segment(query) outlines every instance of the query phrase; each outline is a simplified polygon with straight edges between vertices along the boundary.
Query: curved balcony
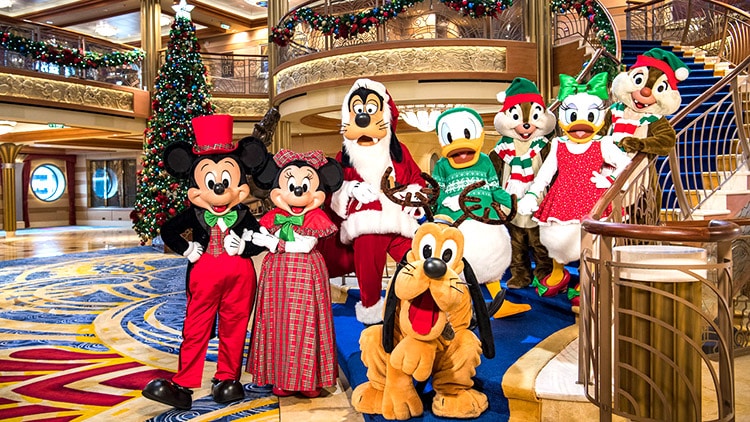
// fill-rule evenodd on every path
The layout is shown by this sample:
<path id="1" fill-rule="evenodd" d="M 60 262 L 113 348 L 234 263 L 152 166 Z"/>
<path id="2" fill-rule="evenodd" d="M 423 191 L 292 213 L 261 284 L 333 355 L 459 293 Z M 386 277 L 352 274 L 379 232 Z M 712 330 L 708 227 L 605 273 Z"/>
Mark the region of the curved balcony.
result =
<path id="1" fill-rule="evenodd" d="M 340 121 L 337 114 L 339 101 L 356 79 L 365 77 L 384 82 L 399 107 L 415 108 L 445 104 L 463 104 L 485 112 L 497 112 L 496 94 L 504 89 L 514 77 L 520 76 L 535 80 L 537 75 L 536 44 L 528 42 L 524 21 L 525 1 L 517 0 L 514 4 L 495 17 L 470 18 L 438 2 L 424 2 L 415 4 L 393 18 L 354 37 L 338 37 L 333 34 L 328 35 L 302 23 L 297 24 L 287 45 L 279 48 L 279 63 L 274 72 L 274 102 L 286 120 L 322 130 L 338 130 Z M 382 5 L 382 1 L 371 0 L 355 1 L 318 0 L 302 5 L 318 14 L 338 16 L 356 13 Z M 280 21 L 285 23 L 293 11 Z"/>

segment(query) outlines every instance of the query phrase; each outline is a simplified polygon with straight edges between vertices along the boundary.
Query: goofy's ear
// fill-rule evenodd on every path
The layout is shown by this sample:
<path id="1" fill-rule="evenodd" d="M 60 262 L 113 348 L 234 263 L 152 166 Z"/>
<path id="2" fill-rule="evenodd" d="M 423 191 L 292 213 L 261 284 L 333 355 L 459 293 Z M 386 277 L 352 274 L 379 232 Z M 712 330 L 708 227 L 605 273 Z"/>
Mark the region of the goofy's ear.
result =
<path id="1" fill-rule="evenodd" d="M 397 138 L 395 133 L 392 133 L 389 146 L 389 150 L 392 160 L 397 163 L 401 163 L 403 160 L 403 156 L 404 154 L 400 143 Z"/>
<path id="2" fill-rule="evenodd" d="M 242 138 L 238 143 L 237 153 L 239 156 L 239 160 L 251 174 L 264 167 L 270 155 L 262 141 L 252 136 Z"/>
<path id="3" fill-rule="evenodd" d="M 326 163 L 318 169 L 318 173 L 325 191 L 328 192 L 334 192 L 340 188 L 343 182 L 343 170 L 341 164 L 334 159 L 328 158 Z"/>
<path id="4" fill-rule="evenodd" d="M 464 276 L 468 286 L 472 300 L 474 312 L 476 319 L 482 346 L 483 355 L 488 359 L 494 358 L 495 354 L 494 340 L 490 323 L 489 314 L 478 282 L 472 268 L 466 258 L 462 258 L 464 265 Z"/>
<path id="5" fill-rule="evenodd" d="M 191 168 L 195 158 L 195 155 L 192 151 L 192 146 L 185 142 L 178 142 L 168 145 L 166 148 L 163 155 L 163 162 L 168 173 L 178 179 L 185 179 L 189 178 Z"/>

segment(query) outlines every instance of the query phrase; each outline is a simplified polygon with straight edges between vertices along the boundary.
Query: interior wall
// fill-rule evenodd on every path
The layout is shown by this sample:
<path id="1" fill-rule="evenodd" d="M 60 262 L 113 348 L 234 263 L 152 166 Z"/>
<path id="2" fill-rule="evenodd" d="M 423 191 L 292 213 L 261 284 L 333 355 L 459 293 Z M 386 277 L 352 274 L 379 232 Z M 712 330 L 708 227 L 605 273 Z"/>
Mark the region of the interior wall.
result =
<path id="1" fill-rule="evenodd" d="M 69 196 L 70 182 L 67 178 L 66 171 L 66 161 L 62 159 L 45 158 L 30 160 L 30 174 L 33 174 L 34 170 L 41 165 L 46 164 L 51 164 L 59 168 L 66 179 L 66 188 L 61 197 L 54 201 L 50 202 L 43 201 L 37 198 L 32 191 L 30 186 L 27 186 L 28 194 L 29 227 L 33 228 L 38 227 L 48 227 L 65 226 L 69 224 Z M 16 171 L 16 180 L 20 181 L 22 177 L 22 171 Z M 16 217 L 19 222 L 23 219 L 23 215 L 19 212 Z M 18 228 L 25 228 L 22 222 L 18 224 Z"/>
<path id="2" fill-rule="evenodd" d="M 123 208 L 105 207 L 93 208 L 89 207 L 89 184 L 87 168 L 89 159 L 90 160 L 136 159 L 137 166 L 137 170 L 141 170 L 141 161 L 142 153 L 139 151 L 128 151 L 124 152 L 92 153 L 79 155 L 77 160 L 75 169 L 76 179 L 76 217 L 78 225 L 128 227 L 132 226 L 130 215 L 132 208 Z M 129 176 L 135 178 L 135 174 Z"/>

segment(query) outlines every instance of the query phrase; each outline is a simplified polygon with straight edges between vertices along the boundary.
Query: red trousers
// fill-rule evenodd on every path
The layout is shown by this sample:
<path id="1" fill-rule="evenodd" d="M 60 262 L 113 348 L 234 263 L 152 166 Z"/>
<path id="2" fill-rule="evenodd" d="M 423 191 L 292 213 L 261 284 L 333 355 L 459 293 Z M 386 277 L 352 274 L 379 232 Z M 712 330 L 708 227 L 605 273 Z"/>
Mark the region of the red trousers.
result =
<path id="1" fill-rule="evenodd" d="M 215 378 L 219 380 L 240 379 L 243 354 L 249 319 L 251 314 L 256 288 L 256 276 L 251 259 L 228 255 L 223 251 L 217 258 L 205 252 L 193 266 L 189 274 L 186 314 L 183 329 L 183 340 L 180 348 L 178 372 L 173 376 L 172 381 L 184 387 L 195 388 L 201 387 L 204 364 L 213 324 L 218 313 L 218 326 L 219 348 Z"/>
<path id="2" fill-rule="evenodd" d="M 412 239 L 396 234 L 366 234 L 354 238 L 353 243 L 355 272 L 359 286 L 362 305 L 367 308 L 374 305 L 381 299 L 382 278 L 388 254 L 398 263 L 411 247 Z"/>

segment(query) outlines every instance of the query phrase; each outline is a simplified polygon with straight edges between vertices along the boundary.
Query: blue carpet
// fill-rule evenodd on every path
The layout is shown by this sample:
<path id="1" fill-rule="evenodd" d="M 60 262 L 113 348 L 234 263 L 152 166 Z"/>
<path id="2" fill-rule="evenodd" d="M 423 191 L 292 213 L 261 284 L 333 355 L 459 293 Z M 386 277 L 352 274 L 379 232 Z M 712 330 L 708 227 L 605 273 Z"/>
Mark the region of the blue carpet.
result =
<path id="1" fill-rule="evenodd" d="M 490 405 L 488 410 L 475 420 L 479 421 L 494 422 L 507 421 L 510 415 L 507 398 L 503 394 L 501 385 L 503 377 L 507 370 L 516 360 L 551 334 L 574 323 L 575 318 L 566 295 L 561 294 L 551 298 L 539 298 L 533 288 L 508 290 L 506 299 L 514 303 L 528 303 L 533 308 L 526 313 L 498 320 L 492 319 L 491 324 L 495 341 L 496 355 L 493 359 L 482 358 L 475 380 L 475 388 L 487 394 Z M 360 360 L 359 337 L 364 326 L 357 321 L 354 312 L 354 305 L 359 299 L 359 290 L 351 289 L 345 304 L 334 304 L 334 315 L 339 363 L 353 388 L 367 380 L 366 369 Z M 432 414 L 431 407 L 432 395 L 428 388 L 423 395 L 425 413 L 420 417 L 411 419 L 417 421 L 430 421 L 463 420 L 441 418 Z M 366 421 L 379 422 L 387 420 L 379 415 L 364 415 Z M 578 281 L 578 267 L 568 267 L 573 283 Z M 489 295 L 485 292 L 486 299 L 490 300 Z"/>

